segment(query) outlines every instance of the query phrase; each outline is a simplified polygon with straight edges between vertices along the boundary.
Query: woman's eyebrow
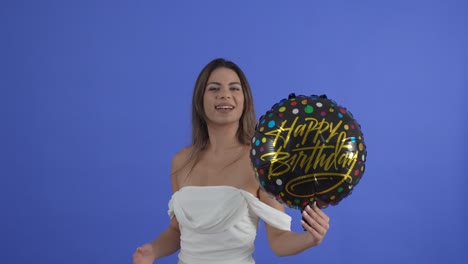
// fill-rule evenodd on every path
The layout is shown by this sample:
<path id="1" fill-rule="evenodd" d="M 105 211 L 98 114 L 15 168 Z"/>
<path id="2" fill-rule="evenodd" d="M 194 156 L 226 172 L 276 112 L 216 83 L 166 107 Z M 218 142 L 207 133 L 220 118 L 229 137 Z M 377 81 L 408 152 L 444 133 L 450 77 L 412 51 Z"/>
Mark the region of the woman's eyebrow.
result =
<path id="1" fill-rule="evenodd" d="M 241 83 L 239 82 L 231 82 L 227 85 L 241 85 Z M 217 85 L 221 85 L 221 83 L 217 82 L 210 82 L 206 84 L 208 85 L 213 84 Z"/>

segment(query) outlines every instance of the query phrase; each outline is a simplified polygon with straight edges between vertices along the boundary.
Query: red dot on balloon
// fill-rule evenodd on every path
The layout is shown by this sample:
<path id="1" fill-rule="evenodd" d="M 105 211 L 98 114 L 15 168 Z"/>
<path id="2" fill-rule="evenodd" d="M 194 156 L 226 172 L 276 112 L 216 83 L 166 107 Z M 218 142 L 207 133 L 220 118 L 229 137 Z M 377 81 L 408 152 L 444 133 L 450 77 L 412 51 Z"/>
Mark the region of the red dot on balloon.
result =
<path id="1" fill-rule="evenodd" d="M 259 172 L 260 174 L 264 174 L 264 170 L 262 169 L 260 169 Z"/>
<path id="2" fill-rule="evenodd" d="M 340 108 L 340 112 L 343 112 L 341 113 L 346 114 L 346 110 L 344 108 Z"/>
<path id="3" fill-rule="evenodd" d="M 295 101 L 293 101 L 289 104 L 292 106 L 296 106 L 297 104 L 297 102 Z"/>
<path id="4" fill-rule="evenodd" d="M 357 168 L 354 172 L 354 175 L 357 176 L 358 176 L 360 172 Z"/>
<path id="5" fill-rule="evenodd" d="M 281 119 L 283 117 L 283 113 L 279 113 L 278 115 Z"/>
<path id="6" fill-rule="evenodd" d="M 321 116 L 326 116 L 326 112 L 321 112 Z"/>

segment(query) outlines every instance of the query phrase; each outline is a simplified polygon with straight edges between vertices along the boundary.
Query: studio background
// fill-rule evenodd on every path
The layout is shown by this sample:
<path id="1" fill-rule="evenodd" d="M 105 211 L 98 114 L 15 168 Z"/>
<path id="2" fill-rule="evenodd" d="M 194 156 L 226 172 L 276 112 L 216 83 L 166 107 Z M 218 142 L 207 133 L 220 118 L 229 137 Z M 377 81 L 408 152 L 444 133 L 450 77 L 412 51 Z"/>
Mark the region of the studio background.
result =
<path id="1" fill-rule="evenodd" d="M 190 143 L 190 108 L 193 85 L 200 69 L 213 58 L 222 57 L 235 61 L 245 71 L 253 90 L 257 118 L 290 93 L 303 94 L 325 94 L 350 110 L 361 125 L 368 151 L 367 170 L 353 194 L 336 206 L 324 210 L 332 218 L 329 233 L 321 245 L 294 257 L 276 258 L 268 247 L 263 222 L 259 229 L 255 253 L 256 263 L 468 263 L 467 162 L 468 134 L 466 101 L 468 97 L 468 3 L 462 0 L 324 1 L 320 0 L 282 1 L 20 1 L 4 0 L 0 5 L 0 103 L 1 117 L 0 250 L 2 263 L 129 263 L 136 247 L 155 238 L 168 224 L 167 203 L 171 196 L 170 167 L 173 154 Z M 301 231 L 299 212 L 288 209 L 294 230 Z M 176 263 L 176 254 L 156 263 Z"/>

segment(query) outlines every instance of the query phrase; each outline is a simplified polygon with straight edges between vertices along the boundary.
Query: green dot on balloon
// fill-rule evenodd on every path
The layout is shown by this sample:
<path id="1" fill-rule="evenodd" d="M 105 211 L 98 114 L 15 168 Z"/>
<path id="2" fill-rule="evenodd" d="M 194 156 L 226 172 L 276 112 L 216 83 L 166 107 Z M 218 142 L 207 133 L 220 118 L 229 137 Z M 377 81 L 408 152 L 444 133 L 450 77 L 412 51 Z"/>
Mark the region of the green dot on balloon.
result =
<path id="1" fill-rule="evenodd" d="M 344 190 L 342 189 L 344 188 L 340 187 L 336 190 L 340 193 Z"/>
<path id="2" fill-rule="evenodd" d="M 300 201 L 299 199 L 295 199 L 294 201 L 297 205 L 298 203 L 299 205 Z"/>
<path id="3" fill-rule="evenodd" d="M 313 110 L 314 110 L 312 106 L 308 105 L 304 108 L 304 111 L 309 114 L 313 112 Z"/>

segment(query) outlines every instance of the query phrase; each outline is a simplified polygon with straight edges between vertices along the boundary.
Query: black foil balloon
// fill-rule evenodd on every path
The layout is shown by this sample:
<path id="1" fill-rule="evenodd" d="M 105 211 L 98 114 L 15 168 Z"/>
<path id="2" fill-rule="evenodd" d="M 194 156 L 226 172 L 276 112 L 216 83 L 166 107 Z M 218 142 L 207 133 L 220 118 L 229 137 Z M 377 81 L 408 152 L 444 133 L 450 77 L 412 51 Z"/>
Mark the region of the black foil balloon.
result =
<path id="1" fill-rule="evenodd" d="M 329 99 L 324 95 L 318 96 L 314 95 L 309 96 L 290 94 L 288 98 L 277 103 L 258 120 L 255 133 L 252 139 L 250 157 L 256 172 L 256 176 L 263 190 L 280 202 L 291 208 L 303 210 L 307 205 L 315 201 L 322 208 L 332 205 L 336 205 L 343 199 L 348 196 L 359 182 L 365 170 L 365 163 L 367 152 L 361 127 L 348 110 Z"/>

